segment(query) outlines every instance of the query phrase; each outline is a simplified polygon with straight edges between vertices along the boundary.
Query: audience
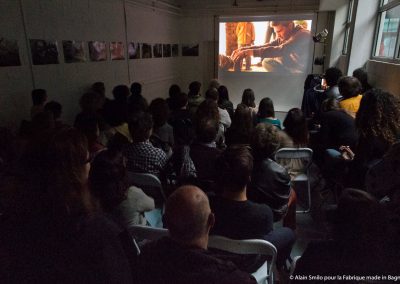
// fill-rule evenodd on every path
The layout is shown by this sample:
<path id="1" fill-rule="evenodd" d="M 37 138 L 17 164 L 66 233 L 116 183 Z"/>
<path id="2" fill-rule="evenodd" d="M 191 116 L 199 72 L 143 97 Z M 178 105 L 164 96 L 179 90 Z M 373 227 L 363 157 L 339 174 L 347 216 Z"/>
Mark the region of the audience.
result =
<path id="1" fill-rule="evenodd" d="M 139 112 L 142 111 L 146 111 L 148 107 L 148 103 L 146 99 L 142 96 L 142 85 L 137 82 L 133 82 L 130 89 L 131 95 L 128 99 L 128 109 L 129 113 Z"/>
<path id="2" fill-rule="evenodd" d="M 44 111 L 51 112 L 55 121 L 55 127 L 58 128 L 63 127 L 64 125 L 64 124 L 61 120 L 62 109 L 62 105 L 59 103 L 55 101 L 51 101 L 47 103 L 46 103 L 44 107 Z"/>
<path id="3" fill-rule="evenodd" d="M 152 116 L 154 123 L 152 137 L 151 135 L 150 139 L 153 145 L 164 150 L 168 154 L 169 154 L 174 143 L 173 128 L 167 122 L 169 115 L 169 108 L 166 100 L 159 98 L 153 100 L 150 104 L 149 109 L 148 109 Z"/>
<path id="4" fill-rule="evenodd" d="M 358 79 L 361 84 L 362 88 L 361 90 L 361 94 L 363 94 L 367 91 L 371 89 L 372 89 L 372 87 L 368 82 L 368 75 L 365 69 L 363 68 L 358 68 L 354 70 L 352 76 Z"/>
<path id="5" fill-rule="evenodd" d="M 215 215 L 215 226 L 211 229 L 211 234 L 221 235 L 234 239 L 265 239 L 275 245 L 278 251 L 277 264 L 278 269 L 284 268 L 285 262 L 290 256 L 291 249 L 295 239 L 293 231 L 288 228 L 273 229 L 273 214 L 271 209 L 268 205 L 255 203 L 247 199 L 247 187 L 250 182 L 253 168 L 253 158 L 248 147 L 241 145 L 228 147 L 218 161 L 218 185 L 222 191 L 221 195 L 210 197 L 211 208 Z"/>
<path id="6" fill-rule="evenodd" d="M 128 186 L 125 158 L 120 151 L 105 150 L 96 156 L 91 165 L 89 176 L 90 189 L 94 197 L 98 199 L 102 209 L 110 215 L 117 224 L 124 228 L 128 228 L 133 225 L 146 225 L 146 220 L 144 216 L 144 212 L 155 209 L 154 200 L 148 196 L 140 189 L 134 186 Z"/>
<path id="7" fill-rule="evenodd" d="M 177 98 L 181 92 L 181 90 L 179 86 L 175 84 L 174 84 L 170 86 L 169 91 L 169 96 L 166 100 L 166 102 L 170 110 L 174 110 L 177 108 L 176 103 L 178 102 L 176 102 L 178 98 Z"/>
<path id="8" fill-rule="evenodd" d="M 233 104 L 229 99 L 229 94 L 228 90 L 226 86 L 221 85 L 218 89 L 219 96 L 218 103 L 219 108 L 226 110 L 228 112 L 231 119 L 233 118 L 234 111 Z"/>
<path id="9" fill-rule="evenodd" d="M 194 81 L 189 84 L 188 101 L 188 108 L 191 114 L 194 115 L 196 112 L 198 107 L 204 100 L 200 93 L 201 85 L 201 83 L 197 81 Z"/>
<path id="10" fill-rule="evenodd" d="M 188 104 L 188 95 L 185 93 L 180 93 L 177 97 L 176 103 L 177 109 L 171 112 L 168 122 L 173 128 L 174 139 L 174 143 L 178 145 L 189 145 L 193 141 L 194 137 L 194 132 L 192 118 L 191 114 L 187 108 Z"/>
<path id="11" fill-rule="evenodd" d="M 258 111 L 257 108 L 255 101 L 255 97 L 254 92 L 253 90 L 248 88 L 243 91 L 242 97 L 241 104 L 243 104 L 250 108 L 252 111 L 253 118 L 255 119 L 256 116 Z"/>
<path id="12" fill-rule="evenodd" d="M 243 104 L 239 104 L 237 107 L 233 117 L 231 127 L 229 127 L 225 134 L 225 142 L 228 146 L 236 144 L 245 144 L 249 145 L 253 129 L 253 123 L 252 112 L 250 108 Z"/>
<path id="13" fill-rule="evenodd" d="M 35 89 L 33 90 L 32 90 L 31 94 L 33 105 L 31 108 L 30 115 L 31 115 L 31 119 L 33 119 L 35 115 L 43 111 L 44 110 L 44 106 L 47 100 L 47 94 L 46 90 L 42 89 Z"/>
<path id="14" fill-rule="evenodd" d="M 217 105 L 218 110 L 220 119 L 219 118 L 219 122 L 224 126 L 224 129 L 229 128 L 231 124 L 231 119 L 229 114 L 227 110 L 221 108 Z M 212 100 L 218 103 L 219 97 L 219 93 L 217 89 L 213 88 L 212 89 L 208 89 L 205 95 L 206 99 Z"/>
<path id="15" fill-rule="evenodd" d="M 256 280 L 250 275 L 241 271 L 232 263 L 224 260 L 213 253 L 207 250 L 209 233 L 215 221 L 214 216 L 211 211 L 208 199 L 202 190 L 194 186 L 184 186 L 177 189 L 167 200 L 164 218 L 166 224 L 169 230 L 169 236 L 148 244 L 141 248 L 141 253 L 138 257 L 134 267 L 134 283 L 174 283 L 178 284 L 195 283 L 218 283 L 235 284 L 256 283 Z"/>
<path id="16" fill-rule="evenodd" d="M 327 98 L 334 98 L 338 100 L 340 100 L 343 95 L 339 90 L 338 83 L 339 80 L 342 76 L 343 75 L 341 70 L 335 67 L 330 67 L 325 71 L 324 78 L 326 81 L 327 88 L 325 92 L 321 101 L 321 103 Z"/>
<path id="17" fill-rule="evenodd" d="M 275 126 L 279 129 L 282 129 L 281 122 L 280 120 L 275 117 L 275 112 L 273 103 L 271 99 L 269 98 L 263 98 L 260 102 L 260 103 L 257 115 L 257 123 L 268 123 Z"/>
<path id="18" fill-rule="evenodd" d="M 361 85 L 359 81 L 354 77 L 347 76 L 340 79 L 338 83 L 340 93 L 344 99 L 339 102 L 339 106 L 343 109 L 347 111 L 351 116 L 355 118 L 358 110 L 360 106 L 360 102 L 362 98 L 361 91 Z"/>

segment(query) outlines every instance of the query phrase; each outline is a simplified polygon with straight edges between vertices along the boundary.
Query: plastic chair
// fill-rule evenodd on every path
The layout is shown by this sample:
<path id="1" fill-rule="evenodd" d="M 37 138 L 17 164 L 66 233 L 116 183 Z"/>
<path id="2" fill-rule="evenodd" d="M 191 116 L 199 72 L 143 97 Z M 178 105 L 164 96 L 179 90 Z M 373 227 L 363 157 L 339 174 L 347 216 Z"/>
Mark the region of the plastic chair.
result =
<path id="1" fill-rule="evenodd" d="M 305 210 L 297 210 L 296 213 L 306 213 L 310 212 L 311 208 L 311 188 L 309 174 L 309 168 L 312 162 L 313 151 L 309 148 L 281 148 L 276 152 L 275 156 L 275 160 L 279 163 L 284 160 L 297 159 L 301 159 L 304 165 L 303 169 L 303 173 L 296 176 L 292 181 L 293 184 L 300 182 L 307 182 L 308 204 L 308 208 Z"/>
<path id="2" fill-rule="evenodd" d="M 275 266 L 276 258 L 277 254 L 277 250 L 274 245 L 269 242 L 265 240 L 257 239 L 239 240 L 235 240 L 220 236 L 212 235 L 209 238 L 208 248 L 213 248 L 232 253 L 241 254 L 259 254 L 269 256 L 268 260 L 263 263 L 263 265 L 258 268 L 256 272 L 252 273 L 255 278 L 259 284 L 274 283 L 273 276 L 273 269 Z"/>

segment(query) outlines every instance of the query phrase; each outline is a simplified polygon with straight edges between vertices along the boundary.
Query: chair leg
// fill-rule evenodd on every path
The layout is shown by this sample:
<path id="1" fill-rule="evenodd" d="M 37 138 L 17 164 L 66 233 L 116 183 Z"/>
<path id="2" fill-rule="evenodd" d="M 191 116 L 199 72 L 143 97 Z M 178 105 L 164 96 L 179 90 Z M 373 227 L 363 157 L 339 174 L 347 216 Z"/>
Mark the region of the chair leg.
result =
<path id="1" fill-rule="evenodd" d="M 304 214 L 305 213 L 309 213 L 311 210 L 311 188 L 310 181 L 308 178 L 307 182 L 307 186 L 308 200 L 308 208 L 305 210 L 296 210 L 296 213 L 300 213 Z"/>

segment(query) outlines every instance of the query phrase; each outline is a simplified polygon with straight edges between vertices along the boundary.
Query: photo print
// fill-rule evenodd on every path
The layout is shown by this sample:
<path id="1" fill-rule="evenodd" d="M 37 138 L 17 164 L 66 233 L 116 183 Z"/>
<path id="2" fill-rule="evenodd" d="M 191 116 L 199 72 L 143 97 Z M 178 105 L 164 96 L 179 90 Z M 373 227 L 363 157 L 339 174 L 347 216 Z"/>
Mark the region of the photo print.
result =
<path id="1" fill-rule="evenodd" d="M 162 44 L 154 44 L 153 47 L 153 54 L 155 58 L 159 58 L 162 57 Z"/>
<path id="2" fill-rule="evenodd" d="M 128 53 L 129 59 L 140 59 L 140 43 L 138 43 L 130 42 L 128 45 Z"/>
<path id="3" fill-rule="evenodd" d="M 171 57 L 171 45 L 169 44 L 163 44 L 163 57 Z"/>
<path id="4" fill-rule="evenodd" d="M 179 45 L 177 44 L 172 44 L 171 49 L 172 53 L 172 57 L 178 57 L 179 55 Z"/>
<path id="5" fill-rule="evenodd" d="M 182 56 L 199 56 L 199 44 L 183 44 L 182 47 Z"/>
<path id="6" fill-rule="evenodd" d="M 88 44 L 89 50 L 89 54 L 91 62 L 92 61 L 103 61 L 107 60 L 107 55 L 106 42 L 104 41 L 90 41 Z"/>
<path id="7" fill-rule="evenodd" d="M 152 58 L 152 48 L 151 44 L 149 44 L 143 43 L 142 46 L 142 58 Z"/>
<path id="8" fill-rule="evenodd" d="M 21 64 L 20 60 L 18 44 L 16 40 L 11 40 L 0 37 L 0 66 L 20 66 Z"/>
<path id="9" fill-rule="evenodd" d="M 59 64 L 58 55 L 57 41 L 53 41 L 38 39 L 30 39 L 30 44 L 32 59 L 33 65 Z"/>
<path id="10" fill-rule="evenodd" d="M 122 42 L 111 42 L 110 45 L 111 60 L 124 60 L 125 58 L 125 53 L 124 46 Z"/>
<path id="11" fill-rule="evenodd" d="M 64 58 L 65 63 L 69 63 L 84 62 L 86 61 L 86 57 L 84 47 L 84 43 L 83 41 L 79 41 L 65 40 L 66 41 L 62 41 L 63 46 Z"/>

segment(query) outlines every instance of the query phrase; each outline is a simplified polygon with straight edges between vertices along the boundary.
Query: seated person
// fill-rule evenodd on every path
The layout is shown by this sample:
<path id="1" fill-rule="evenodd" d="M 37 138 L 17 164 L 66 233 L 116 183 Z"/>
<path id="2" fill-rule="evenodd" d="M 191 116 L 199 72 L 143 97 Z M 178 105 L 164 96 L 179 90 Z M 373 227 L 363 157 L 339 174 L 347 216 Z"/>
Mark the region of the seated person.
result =
<path id="1" fill-rule="evenodd" d="M 144 212 L 155 209 L 154 201 L 151 197 L 147 196 L 141 189 L 134 186 L 128 186 L 127 181 L 125 159 L 120 151 L 106 150 L 100 153 L 96 156 L 91 164 L 89 175 L 90 192 L 100 201 L 101 208 L 111 216 L 113 220 L 123 228 L 128 228 L 132 225 L 145 225 L 147 224 Z"/>
<path id="2" fill-rule="evenodd" d="M 282 129 L 281 122 L 280 120 L 275 117 L 275 112 L 273 103 L 271 99 L 269 98 L 263 98 L 260 102 L 260 103 L 257 115 L 257 123 L 268 123 L 275 126 L 279 129 Z"/>
<path id="3" fill-rule="evenodd" d="M 200 91 L 201 87 L 201 83 L 197 81 L 194 81 L 189 84 L 188 101 L 188 108 L 191 114 L 194 115 L 196 112 L 199 105 L 204 101 L 204 97 L 201 96 Z"/>
<path id="4" fill-rule="evenodd" d="M 149 173 L 160 177 L 167 162 L 167 157 L 164 151 L 155 147 L 150 143 L 149 139 L 151 135 L 153 127 L 153 121 L 151 116 L 149 113 L 141 112 L 133 114 L 129 121 L 129 130 L 133 139 L 132 142 L 124 147 L 124 156 L 127 157 L 127 170 L 132 172 L 145 173 Z"/>
<path id="5" fill-rule="evenodd" d="M 134 283 L 174 283 L 178 284 L 197 283 L 217 283 L 236 284 L 256 283 L 255 279 L 250 275 L 241 271 L 232 263 L 219 258 L 214 254 L 207 250 L 209 232 L 214 223 L 214 216 L 211 212 L 207 196 L 199 188 L 192 186 L 183 186 L 175 191 L 167 200 L 164 218 L 166 224 L 169 230 L 169 236 L 148 244 L 143 247 L 133 266 L 135 270 L 133 274 L 134 279 Z"/>
<path id="6" fill-rule="evenodd" d="M 279 147 L 279 143 L 278 130 L 272 125 L 262 123 L 256 126 L 252 139 L 252 147 L 255 158 L 254 168 L 252 172 L 251 189 L 249 192 L 250 199 L 256 202 L 266 204 L 271 207 L 274 215 L 274 221 L 277 221 L 283 218 L 288 212 L 289 200 L 294 191 L 291 190 L 290 183 L 291 179 L 287 169 L 273 160 L 273 156 Z M 294 214 L 291 210 L 288 214 Z"/>
<path id="7" fill-rule="evenodd" d="M 35 115 L 43 111 L 44 110 L 44 106 L 47 100 L 47 94 L 46 90 L 42 89 L 33 89 L 31 93 L 33 105 L 31 108 L 31 119 L 33 119 Z"/>
<path id="8" fill-rule="evenodd" d="M 168 122 L 173 128 L 174 139 L 174 143 L 178 145 L 187 145 L 191 143 L 194 137 L 194 132 L 192 120 L 192 115 L 188 109 L 188 95 L 185 93 L 180 93 L 176 98 L 175 104 L 176 108 L 175 110 L 171 112 Z"/>
<path id="9" fill-rule="evenodd" d="M 231 119 L 229 114 L 227 110 L 220 108 L 217 104 L 219 115 L 220 120 L 219 121 L 224 127 L 224 129 L 226 129 L 230 127 L 231 123 Z M 206 99 L 209 99 L 214 101 L 217 103 L 218 103 L 219 97 L 219 93 L 217 89 L 215 88 L 210 88 L 212 89 L 208 89 L 205 95 Z"/>
<path id="10" fill-rule="evenodd" d="M 146 99 L 142 96 L 142 85 L 137 82 L 133 82 L 130 88 L 131 95 L 128 98 L 128 109 L 130 113 L 132 113 L 142 111 L 146 111 L 148 107 L 148 103 Z"/>
<path id="11" fill-rule="evenodd" d="M 362 97 L 361 93 L 362 87 L 360 82 L 354 77 L 347 76 L 340 79 L 338 83 L 340 94 L 343 96 L 343 100 L 339 102 L 339 106 L 343 109 L 347 111 L 354 119 L 358 111 Z"/>
<path id="12" fill-rule="evenodd" d="M 341 70 L 335 67 L 329 67 L 325 72 L 324 77 L 326 81 L 326 90 L 323 97 L 326 97 L 323 99 L 330 98 L 334 98 L 340 101 L 342 97 L 341 93 L 339 92 L 338 83 L 339 80 L 342 76 L 343 75 Z"/>
<path id="13" fill-rule="evenodd" d="M 211 207 L 216 217 L 215 225 L 212 229 L 211 234 L 221 235 L 233 239 L 265 239 L 275 245 L 278 251 L 277 262 L 278 269 L 280 269 L 285 265 L 285 261 L 289 258 L 292 246 L 294 244 L 295 238 L 293 231 L 288 228 L 280 228 L 273 231 L 273 214 L 271 209 L 268 205 L 255 203 L 247 199 L 247 186 L 250 182 L 253 165 L 253 158 L 248 147 L 240 145 L 227 148 L 218 161 L 218 184 L 222 191 L 222 196 L 214 196 L 210 198 Z"/>
<path id="14" fill-rule="evenodd" d="M 55 121 L 55 127 L 58 128 L 64 127 L 68 125 L 64 124 L 60 118 L 62 113 L 62 105 L 59 103 L 55 101 L 51 101 L 47 103 L 46 103 L 44 107 L 44 111 L 47 111 L 52 113 Z"/>
<path id="15" fill-rule="evenodd" d="M 355 275 L 359 276 L 374 275 L 390 275 L 399 271 L 399 262 L 397 260 L 389 260 L 385 251 L 389 248 L 389 243 L 387 221 L 382 207 L 373 197 L 364 191 L 353 189 L 346 189 L 340 198 L 336 212 L 333 215 L 333 240 L 314 242 L 310 243 L 297 263 L 294 275 Z"/>
<path id="16" fill-rule="evenodd" d="M 218 130 L 218 121 L 211 119 L 204 118 L 199 121 L 196 121 L 196 138 L 195 142 L 191 145 L 190 150 L 190 156 L 194 164 L 197 171 L 197 176 L 200 180 L 215 181 L 216 177 L 216 161 L 220 154 L 221 154 L 221 150 L 217 148 L 215 140 L 217 136 Z"/>
<path id="17" fill-rule="evenodd" d="M 239 104 L 237 107 L 233 116 L 231 127 L 226 130 L 225 137 L 225 142 L 228 146 L 236 144 L 250 144 L 251 135 L 253 131 L 254 125 L 253 121 L 252 112 L 250 108 L 243 104 Z"/>

